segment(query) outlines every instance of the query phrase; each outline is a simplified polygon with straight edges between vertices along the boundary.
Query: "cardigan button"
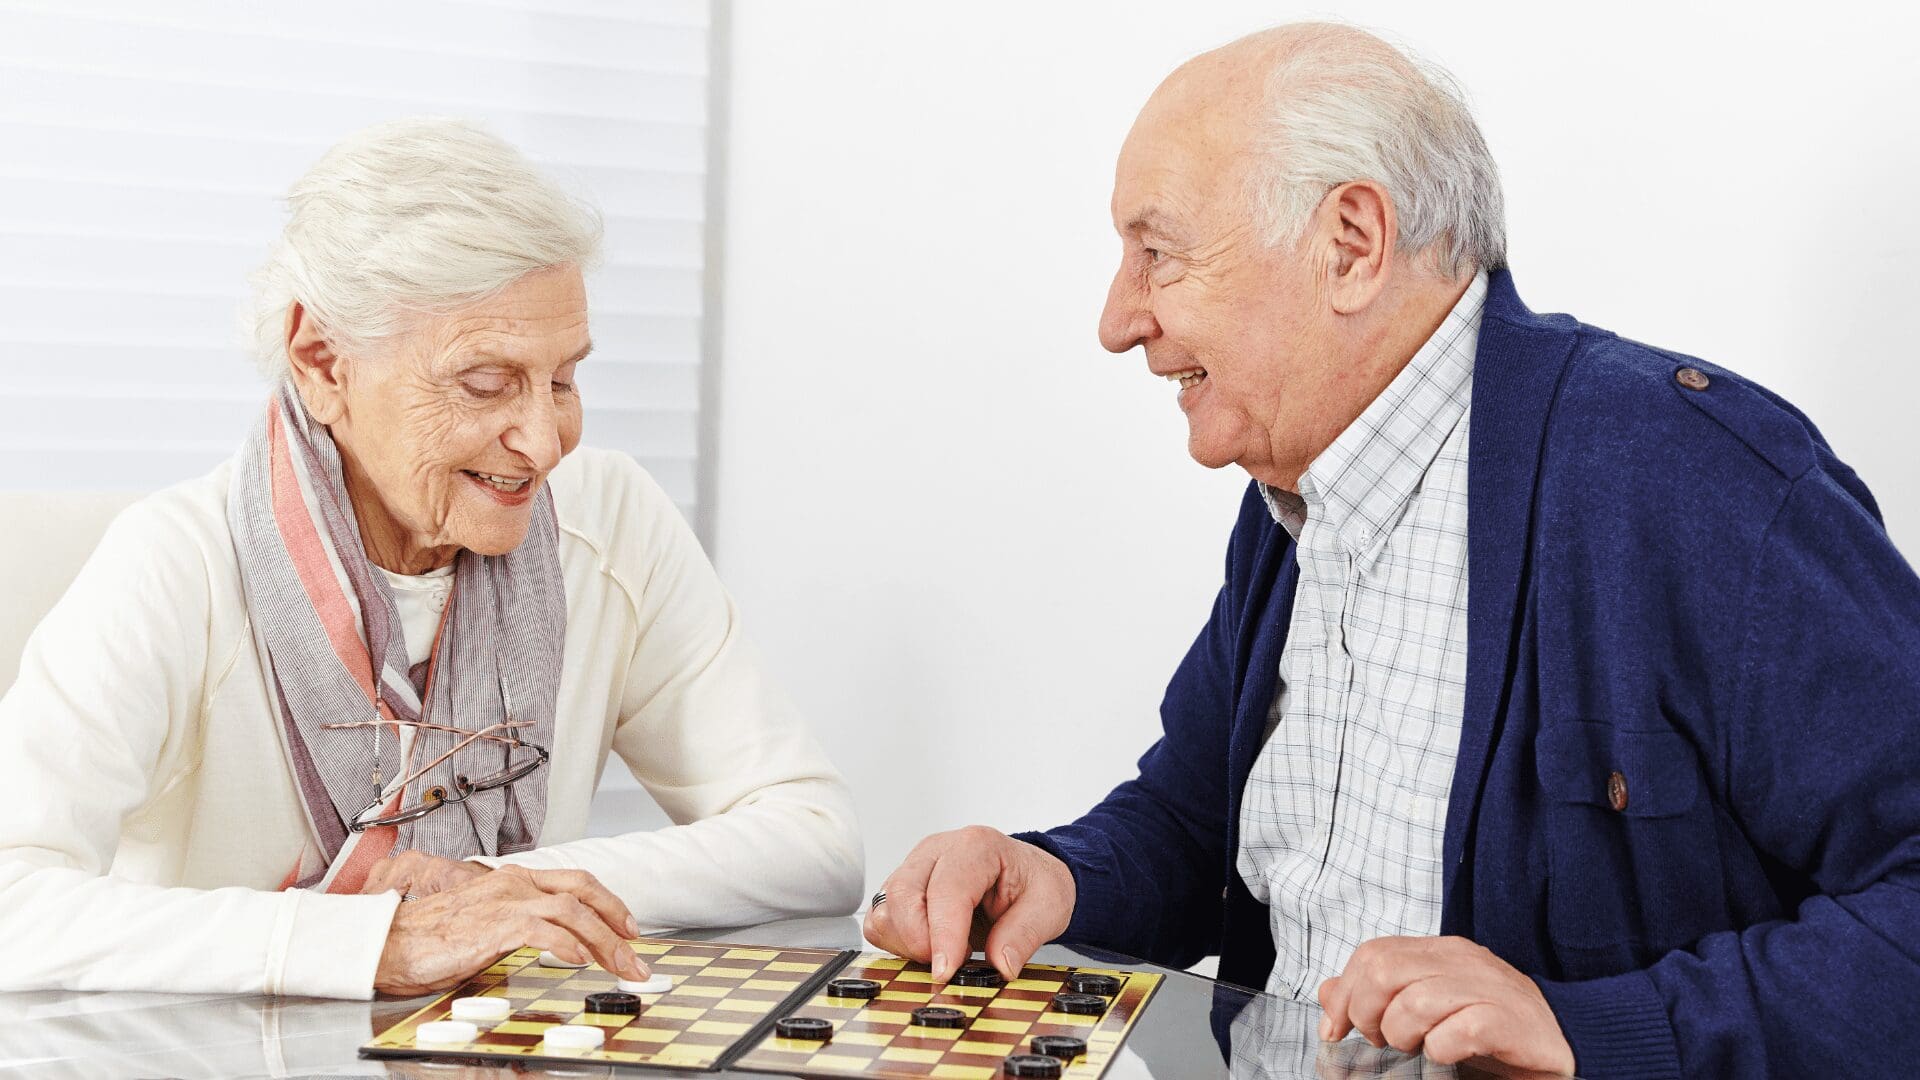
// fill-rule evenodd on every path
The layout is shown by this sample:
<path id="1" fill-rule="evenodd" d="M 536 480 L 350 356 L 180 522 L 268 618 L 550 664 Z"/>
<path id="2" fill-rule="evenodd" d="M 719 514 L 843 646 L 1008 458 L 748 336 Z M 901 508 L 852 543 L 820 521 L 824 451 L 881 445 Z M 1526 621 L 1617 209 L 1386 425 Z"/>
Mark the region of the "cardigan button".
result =
<path id="1" fill-rule="evenodd" d="M 1609 803 L 1614 811 L 1624 811 L 1628 804 L 1629 798 L 1628 786 L 1626 777 L 1620 771 L 1613 771 L 1608 778 L 1607 790 Z"/>
<path id="2" fill-rule="evenodd" d="M 1704 391 L 1709 387 L 1710 381 L 1707 375 L 1693 367 L 1683 367 L 1677 371 L 1675 376 L 1676 380 L 1681 386 L 1694 391 Z"/>

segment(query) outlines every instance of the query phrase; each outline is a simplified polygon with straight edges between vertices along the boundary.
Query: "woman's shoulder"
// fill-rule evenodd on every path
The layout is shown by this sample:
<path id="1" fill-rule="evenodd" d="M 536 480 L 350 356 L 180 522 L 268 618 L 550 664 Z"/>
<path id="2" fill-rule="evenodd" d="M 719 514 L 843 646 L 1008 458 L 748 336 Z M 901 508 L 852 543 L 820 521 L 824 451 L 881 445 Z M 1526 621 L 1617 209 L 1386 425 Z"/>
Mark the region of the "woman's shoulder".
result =
<path id="1" fill-rule="evenodd" d="M 573 534 L 604 550 L 617 546 L 624 538 L 641 539 L 661 530 L 686 527 L 680 511 L 663 487 L 632 456 L 619 451 L 582 446 L 569 455 L 548 478 L 562 534 Z"/>
<path id="2" fill-rule="evenodd" d="M 207 474 L 169 486 L 137 499 L 124 508 L 109 524 L 98 551 L 149 570 L 164 570 L 204 577 L 236 564 L 227 512 L 227 499 L 233 464 L 228 460 Z"/>

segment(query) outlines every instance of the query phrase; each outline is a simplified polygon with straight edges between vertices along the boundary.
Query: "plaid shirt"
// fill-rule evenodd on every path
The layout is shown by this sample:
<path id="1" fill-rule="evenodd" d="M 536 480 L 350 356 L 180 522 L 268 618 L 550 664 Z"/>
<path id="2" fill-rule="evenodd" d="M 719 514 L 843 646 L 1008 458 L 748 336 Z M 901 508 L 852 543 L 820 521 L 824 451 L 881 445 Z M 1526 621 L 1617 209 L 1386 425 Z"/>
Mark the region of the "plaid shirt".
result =
<path id="1" fill-rule="evenodd" d="M 1296 538 L 1300 575 L 1263 749 L 1244 794 L 1237 868 L 1255 898 L 1269 905 L 1277 957 L 1267 989 L 1276 994 L 1312 998 L 1322 980 L 1340 974 L 1355 947 L 1381 935 L 1435 935 L 1440 924 L 1443 834 L 1464 703 L 1467 629 L 1468 422 L 1473 364 L 1488 279 L 1478 274 L 1439 328 L 1386 389 L 1309 467 L 1300 480 L 1300 495 L 1261 487 L 1275 518 Z"/>

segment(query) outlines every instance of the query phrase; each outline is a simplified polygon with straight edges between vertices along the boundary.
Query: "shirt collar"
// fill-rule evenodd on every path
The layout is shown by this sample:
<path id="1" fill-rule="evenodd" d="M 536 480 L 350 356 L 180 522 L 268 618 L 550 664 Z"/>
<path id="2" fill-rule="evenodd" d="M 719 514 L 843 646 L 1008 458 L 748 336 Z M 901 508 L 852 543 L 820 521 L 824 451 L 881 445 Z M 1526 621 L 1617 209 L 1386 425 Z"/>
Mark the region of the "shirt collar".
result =
<path id="1" fill-rule="evenodd" d="M 1369 551 L 1406 508 L 1439 449 L 1470 406 L 1473 363 L 1488 283 L 1486 272 L 1479 272 L 1439 326 L 1387 388 L 1310 465 L 1300 480 L 1300 494 L 1258 485 L 1273 517 L 1298 541 L 1310 516 L 1330 523 L 1343 546 L 1354 552 Z"/>

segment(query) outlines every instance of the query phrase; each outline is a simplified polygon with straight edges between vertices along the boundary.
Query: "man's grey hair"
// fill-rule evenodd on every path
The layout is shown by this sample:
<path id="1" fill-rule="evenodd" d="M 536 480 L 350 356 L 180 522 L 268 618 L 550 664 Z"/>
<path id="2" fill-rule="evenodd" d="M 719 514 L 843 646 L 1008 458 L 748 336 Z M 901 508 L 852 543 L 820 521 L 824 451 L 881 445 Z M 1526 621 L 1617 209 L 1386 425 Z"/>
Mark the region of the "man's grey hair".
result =
<path id="1" fill-rule="evenodd" d="M 560 188 L 513 146 L 475 125 L 452 119 L 418 118 L 375 125 L 349 136 L 328 150 L 288 193 L 289 217 L 266 262 L 253 276 L 254 300 L 249 329 L 257 362 L 269 379 L 283 377 L 288 369 L 286 330 L 291 304 L 300 302 L 336 350 L 359 351 L 403 332 L 419 317 L 447 313 L 486 298 L 531 273 L 565 266 L 588 270 L 598 258 L 603 225 L 598 211 Z"/>
<path id="2" fill-rule="evenodd" d="M 1353 27 L 1326 23 L 1302 23 L 1265 30 L 1285 42 L 1266 80 L 1264 109 L 1251 177 L 1255 210 L 1267 241 L 1279 247 L 1298 240 L 1315 208 L 1333 188 L 1350 181 L 1371 180 L 1384 185 L 1396 211 L 1400 250 L 1427 258 L 1434 269 L 1454 279 L 1473 267 L 1490 270 L 1506 265 L 1504 203 L 1496 167 L 1457 82 L 1448 73 Z"/>

